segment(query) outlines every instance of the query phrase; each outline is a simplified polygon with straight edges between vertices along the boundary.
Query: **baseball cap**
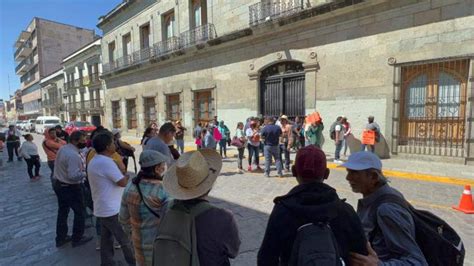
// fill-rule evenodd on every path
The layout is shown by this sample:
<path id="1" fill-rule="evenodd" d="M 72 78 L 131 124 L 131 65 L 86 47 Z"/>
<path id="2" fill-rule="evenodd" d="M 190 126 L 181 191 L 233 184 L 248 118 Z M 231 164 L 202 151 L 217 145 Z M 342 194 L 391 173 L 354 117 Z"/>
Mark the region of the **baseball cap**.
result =
<path id="1" fill-rule="evenodd" d="M 373 169 L 382 170 L 382 163 L 378 156 L 373 153 L 365 151 L 360 151 L 350 155 L 347 162 L 341 165 L 341 167 L 344 167 L 353 170 L 358 170 L 356 171 L 362 170 Z"/>
<path id="2" fill-rule="evenodd" d="M 139 163 L 141 167 L 149 167 L 154 166 L 167 161 L 167 157 L 162 154 L 162 153 L 152 150 L 145 150 L 140 154 Z"/>
<path id="3" fill-rule="evenodd" d="M 299 149 L 296 155 L 293 175 L 306 179 L 318 179 L 323 178 L 326 172 L 327 166 L 326 156 L 324 152 L 319 148 L 313 145 L 309 145 L 309 146 Z"/>

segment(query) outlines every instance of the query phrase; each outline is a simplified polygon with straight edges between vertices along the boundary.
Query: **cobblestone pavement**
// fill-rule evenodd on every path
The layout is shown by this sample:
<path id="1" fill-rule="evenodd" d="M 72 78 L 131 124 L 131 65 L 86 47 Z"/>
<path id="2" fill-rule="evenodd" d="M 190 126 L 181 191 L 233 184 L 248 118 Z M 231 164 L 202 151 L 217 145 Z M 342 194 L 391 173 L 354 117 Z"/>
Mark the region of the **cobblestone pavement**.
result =
<path id="1" fill-rule="evenodd" d="M 100 265 L 99 252 L 95 251 L 95 241 L 74 249 L 70 245 L 58 250 L 54 244 L 57 209 L 57 202 L 49 180 L 49 169 L 44 161 L 46 157 L 41 151 L 42 164 L 41 173 L 44 177 L 38 182 L 29 182 L 26 172 L 26 163 L 16 161 L 5 165 L 0 170 L 0 265 Z M 251 173 L 239 174 L 236 170 L 236 163 L 234 159 L 225 159 L 223 171 L 210 195 L 213 202 L 218 206 L 230 209 L 235 215 L 239 226 L 242 243 L 239 256 L 232 261 L 232 265 L 255 265 L 257 252 L 263 236 L 269 214 L 273 206 L 273 197 L 287 193 L 297 182 L 289 175 L 284 178 L 264 178 L 262 174 Z M 465 242 L 467 253 L 465 265 L 474 265 L 474 217 L 454 211 L 450 207 L 457 204 L 463 189 L 459 186 L 403 179 L 391 178 L 391 185 L 398 189 L 418 208 L 429 210 L 448 221 L 459 233 Z M 346 198 L 355 207 L 359 195 L 352 193 L 345 179 L 345 172 L 341 169 L 333 169 L 327 182 L 336 188 L 341 198 Z M 43 138 L 35 134 L 35 142 L 39 145 Z M 116 260 L 123 260 L 121 252 L 117 249 Z M 85 233 L 93 235 L 95 231 L 90 227 Z M 6 151 L 3 155 L 6 160 Z"/>

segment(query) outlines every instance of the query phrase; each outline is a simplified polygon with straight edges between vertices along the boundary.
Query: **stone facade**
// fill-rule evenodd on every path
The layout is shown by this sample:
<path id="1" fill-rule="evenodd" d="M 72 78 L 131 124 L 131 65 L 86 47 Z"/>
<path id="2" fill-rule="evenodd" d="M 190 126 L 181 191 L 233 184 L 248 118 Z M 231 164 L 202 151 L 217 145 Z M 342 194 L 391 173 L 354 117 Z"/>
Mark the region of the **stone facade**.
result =
<path id="1" fill-rule="evenodd" d="M 57 71 L 41 80 L 40 84 L 41 88 L 43 114 L 46 116 L 55 116 L 59 117 L 63 121 L 67 121 L 66 102 L 63 96 L 65 94 L 64 81 L 64 77 L 63 70 L 61 69 Z"/>
<path id="2" fill-rule="evenodd" d="M 334 146 L 328 135 L 328 128 L 337 115 L 346 115 L 353 126 L 354 136 L 359 139 L 366 123 L 367 116 L 374 115 L 382 129 L 383 141 L 377 145 L 377 152 L 384 158 L 397 153 L 397 120 L 402 107 L 397 104 L 397 84 L 396 75 L 404 64 L 420 64 L 428 60 L 440 61 L 456 58 L 471 60 L 467 85 L 466 122 L 464 144 L 458 162 L 468 162 L 474 155 L 472 144 L 472 101 L 472 56 L 474 52 L 474 1 L 405 0 L 401 1 L 369 0 L 365 1 L 353 1 L 353 5 L 337 5 L 337 1 L 309 1 L 304 8 L 278 18 L 270 15 L 255 25 L 249 26 L 249 6 L 256 5 L 258 1 L 228 1 L 224 3 L 213 1 L 214 5 L 207 5 L 207 21 L 214 26 L 217 36 L 207 41 L 205 45 L 186 47 L 179 51 L 105 73 L 104 78 L 107 87 L 106 102 L 119 101 L 122 120 L 120 125 L 126 134 L 139 134 L 145 127 L 143 116 L 143 97 L 155 97 L 157 119 L 160 123 L 169 118 L 167 95 L 179 93 L 180 117 L 188 128 L 194 127 L 196 120 L 196 91 L 208 90 L 212 92 L 212 114 L 224 120 L 233 129 L 238 122 L 261 113 L 261 73 L 267 68 L 282 62 L 300 62 L 304 69 L 304 106 L 307 115 L 315 110 L 321 113 L 326 125 L 324 151 L 333 152 Z M 178 15 L 179 34 L 189 29 L 190 3 L 185 1 L 174 7 L 172 2 L 143 2 L 132 3 L 121 12 L 103 17 L 99 25 L 104 32 L 102 43 L 102 57 L 108 62 L 108 45 L 112 40 L 117 44 L 114 58 L 121 58 L 120 36 L 131 31 L 133 52 L 140 50 L 138 28 L 144 21 L 151 21 L 153 41 L 163 41 L 158 16 L 173 8 Z M 136 99 L 137 128 L 128 129 L 126 105 L 127 99 Z M 111 105 L 107 104 L 106 115 L 107 126 L 112 126 Z M 355 141 L 350 145 L 353 152 L 359 148 Z"/>
<path id="3" fill-rule="evenodd" d="M 80 48 L 62 61 L 64 76 L 63 76 L 66 98 L 67 96 L 67 121 L 87 121 L 97 126 L 102 124 L 104 113 L 104 94 L 102 82 L 99 78 L 102 72 L 101 57 L 101 41 L 98 39 Z"/>

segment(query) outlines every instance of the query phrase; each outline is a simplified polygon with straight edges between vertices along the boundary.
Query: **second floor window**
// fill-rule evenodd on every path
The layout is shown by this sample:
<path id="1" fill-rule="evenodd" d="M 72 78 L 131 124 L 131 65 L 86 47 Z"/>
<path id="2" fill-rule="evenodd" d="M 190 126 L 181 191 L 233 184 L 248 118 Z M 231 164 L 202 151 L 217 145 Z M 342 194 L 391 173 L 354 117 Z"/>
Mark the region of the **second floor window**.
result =
<path id="1" fill-rule="evenodd" d="M 114 60 L 115 46 L 115 42 L 112 42 L 108 44 L 108 50 L 109 62 L 113 62 Z"/>
<path id="2" fill-rule="evenodd" d="M 148 24 L 145 25 L 140 27 L 140 43 L 142 50 L 151 46 L 150 39 L 150 25 Z"/>
<path id="3" fill-rule="evenodd" d="M 174 10 L 163 17 L 164 21 L 164 29 L 165 29 L 163 37 L 165 38 L 163 39 L 168 39 L 174 36 L 175 36 L 175 19 Z"/>
<path id="4" fill-rule="evenodd" d="M 123 43 L 123 56 L 126 56 L 131 54 L 131 37 L 130 32 L 122 37 Z"/>

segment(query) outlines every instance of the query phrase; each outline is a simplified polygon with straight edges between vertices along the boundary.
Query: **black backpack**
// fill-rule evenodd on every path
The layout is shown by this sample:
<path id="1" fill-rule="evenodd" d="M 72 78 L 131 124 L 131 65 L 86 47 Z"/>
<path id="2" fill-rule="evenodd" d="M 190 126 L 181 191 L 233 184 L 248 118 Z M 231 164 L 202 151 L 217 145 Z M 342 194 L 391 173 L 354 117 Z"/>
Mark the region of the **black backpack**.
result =
<path id="1" fill-rule="evenodd" d="M 288 266 L 304 266 L 325 265 L 336 266 L 345 265 L 345 264 L 341 256 L 337 241 L 330 225 L 329 222 L 337 216 L 337 211 L 334 209 L 329 212 L 329 217 L 321 217 L 319 222 L 318 219 L 308 222 L 303 222 L 302 217 L 297 217 L 303 224 L 297 229 L 297 233 L 293 244 Z M 292 211 L 288 206 L 281 202 L 283 206 Z"/>
<path id="2" fill-rule="evenodd" d="M 307 223 L 298 228 L 297 234 L 293 246 L 288 266 L 295 266 L 332 265 L 336 266 L 339 265 L 344 265 L 343 259 L 341 258 L 338 246 L 337 241 L 328 222 L 318 222 L 314 223 Z"/>
<path id="3" fill-rule="evenodd" d="M 397 195 L 391 194 L 387 194 L 380 197 L 375 204 L 369 216 L 375 219 L 375 228 L 368 236 L 370 242 L 372 242 L 376 231 L 380 229 L 377 224 L 377 217 L 376 212 L 379 206 L 384 203 L 394 203 L 406 209 L 412 216 L 414 221 L 416 234 L 415 236 L 417 244 L 423 253 L 428 265 L 433 266 L 459 266 L 463 265 L 465 254 L 465 249 L 461 239 L 454 229 L 443 220 L 430 212 L 416 209 L 404 199 Z"/>

